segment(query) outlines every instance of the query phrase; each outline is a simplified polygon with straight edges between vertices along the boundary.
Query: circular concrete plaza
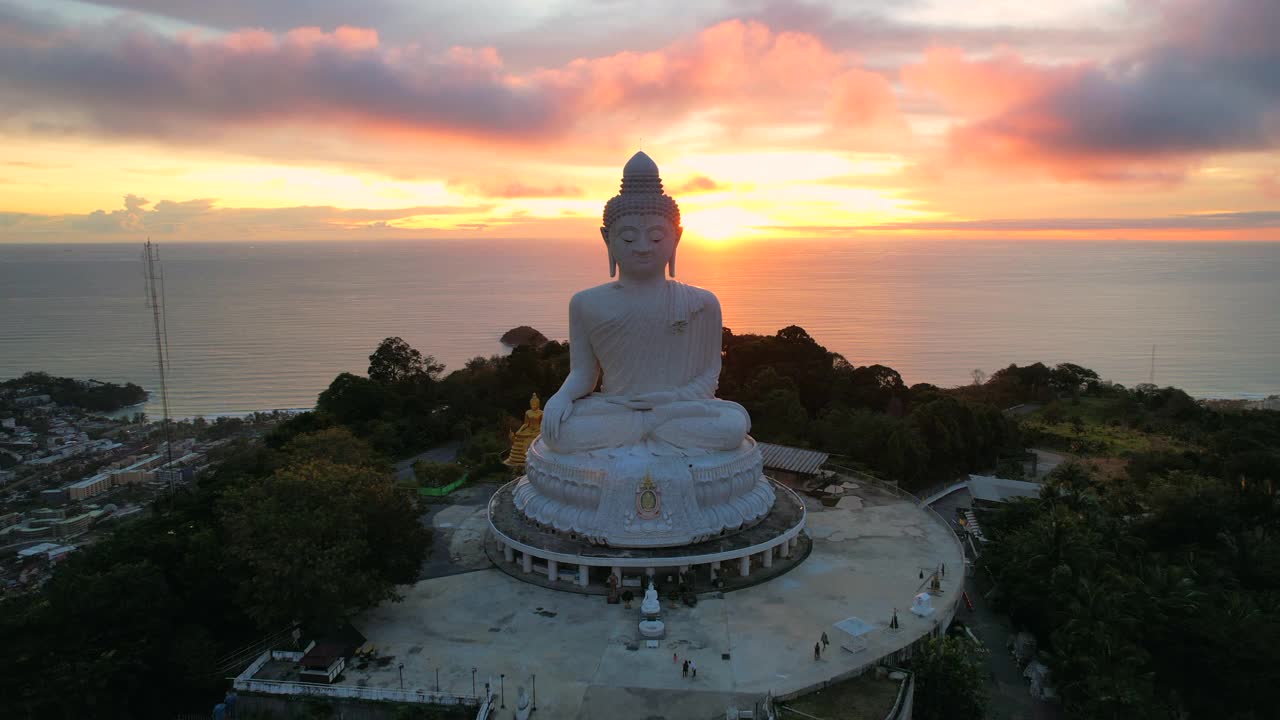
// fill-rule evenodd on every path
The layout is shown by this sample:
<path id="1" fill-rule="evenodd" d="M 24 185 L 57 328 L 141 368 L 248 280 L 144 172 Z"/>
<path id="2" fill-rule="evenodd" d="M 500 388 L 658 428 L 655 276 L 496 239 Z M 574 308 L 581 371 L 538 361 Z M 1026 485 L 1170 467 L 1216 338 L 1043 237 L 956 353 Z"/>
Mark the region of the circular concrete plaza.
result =
<path id="1" fill-rule="evenodd" d="M 703 594 L 695 607 L 662 601 L 666 636 L 652 649 L 638 635 L 639 610 L 606 604 L 604 597 L 541 587 L 517 580 L 495 567 L 428 579 L 402 589 L 404 601 L 380 605 L 355 621 L 385 661 L 346 670 L 338 683 L 391 688 L 399 687 L 398 665 L 402 662 L 405 689 L 435 689 L 450 693 L 471 693 L 473 672 L 478 690 L 491 677 L 495 693 L 505 686 L 506 707 L 497 718 L 513 717 L 517 688 L 536 689 L 537 717 L 624 720 L 724 718 L 727 707 L 747 707 L 768 692 L 778 696 L 814 688 L 846 676 L 921 639 L 954 612 L 963 580 L 963 553 L 953 533 L 936 516 L 913 502 L 874 485 L 846 483 L 847 495 L 831 508 L 805 496 L 805 533 L 813 543 L 809 556 L 784 575 L 735 592 Z M 479 555 L 479 529 L 487 525 L 487 506 L 477 505 L 449 516 L 448 524 L 466 530 L 444 551 L 466 559 Z M 946 568 L 933 616 L 921 619 L 909 611 L 914 596 L 926 588 L 931 573 L 942 563 Z M 814 660 L 814 645 L 825 631 L 832 643 L 819 660 Z M 680 663 L 689 658 L 697 667 L 697 678 L 682 677 Z M 887 627 L 897 607 L 900 629 Z"/>

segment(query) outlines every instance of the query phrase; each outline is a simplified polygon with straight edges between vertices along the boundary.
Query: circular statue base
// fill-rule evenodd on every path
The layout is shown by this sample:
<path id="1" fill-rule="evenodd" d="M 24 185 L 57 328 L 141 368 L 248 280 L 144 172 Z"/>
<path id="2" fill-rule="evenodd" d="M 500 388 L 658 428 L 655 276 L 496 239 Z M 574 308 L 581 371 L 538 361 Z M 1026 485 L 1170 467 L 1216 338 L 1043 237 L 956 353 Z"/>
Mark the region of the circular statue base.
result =
<path id="1" fill-rule="evenodd" d="M 489 535 L 485 541 L 485 551 L 497 567 L 515 578 L 546 587 L 587 594 L 621 594 L 629 590 L 638 599 L 647 583 L 646 577 L 655 579 L 663 595 L 669 598 L 711 592 L 725 592 L 754 585 L 782 574 L 806 558 L 812 545 L 803 531 L 806 515 L 803 501 L 794 491 L 770 479 L 777 500 L 766 515 L 750 527 L 687 545 L 656 548 L 616 548 L 597 545 L 586 537 L 541 526 L 529 520 L 515 505 L 514 496 L 517 480 L 502 486 L 492 497 L 488 505 Z M 611 587 L 610 576 L 617 578 Z"/>

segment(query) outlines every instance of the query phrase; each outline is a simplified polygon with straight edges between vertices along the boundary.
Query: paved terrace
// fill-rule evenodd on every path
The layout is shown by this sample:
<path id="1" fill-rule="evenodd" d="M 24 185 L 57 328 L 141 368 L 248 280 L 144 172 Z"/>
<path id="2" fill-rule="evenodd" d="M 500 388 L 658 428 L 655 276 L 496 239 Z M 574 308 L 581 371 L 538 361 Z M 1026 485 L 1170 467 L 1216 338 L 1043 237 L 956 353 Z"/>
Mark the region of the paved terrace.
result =
<path id="1" fill-rule="evenodd" d="M 927 582 L 928 574 L 942 562 L 947 566 L 943 595 L 933 601 L 939 616 L 953 607 L 963 575 L 963 558 L 953 535 L 932 514 L 881 489 L 862 485 L 832 509 L 805 498 L 813 552 L 800 566 L 769 582 L 723 595 L 703 595 L 695 608 L 662 602 L 667 635 L 658 649 L 647 649 L 637 633 L 638 610 L 607 604 L 602 597 L 550 590 L 518 581 L 493 568 L 426 580 L 404 589 L 404 602 L 385 604 L 367 613 L 355 624 L 390 662 L 369 664 L 365 670 L 348 668 L 339 682 L 374 687 L 399 688 L 398 663 L 404 663 L 405 689 L 435 689 L 437 667 L 441 692 L 470 693 L 474 666 L 477 686 L 505 672 L 506 709 L 497 716 L 505 720 L 514 711 L 517 686 L 529 688 L 536 673 L 537 717 L 618 720 L 668 718 L 684 720 L 719 717 L 736 702 L 745 707 L 769 690 L 778 695 L 805 689 L 846 674 L 914 642 L 932 629 L 936 618 L 921 619 L 908 612 L 912 598 Z M 858 642 L 832 624 L 855 615 L 874 628 Z M 469 508 L 470 517 L 449 519 L 460 527 L 484 526 L 484 506 Z M 673 655 L 696 662 L 697 679 L 683 678 Z M 825 630 L 832 643 L 819 662 L 813 659 L 813 645 Z M 475 536 L 468 531 L 457 538 L 474 556 Z M 892 608 L 897 607 L 901 630 L 887 630 Z"/>

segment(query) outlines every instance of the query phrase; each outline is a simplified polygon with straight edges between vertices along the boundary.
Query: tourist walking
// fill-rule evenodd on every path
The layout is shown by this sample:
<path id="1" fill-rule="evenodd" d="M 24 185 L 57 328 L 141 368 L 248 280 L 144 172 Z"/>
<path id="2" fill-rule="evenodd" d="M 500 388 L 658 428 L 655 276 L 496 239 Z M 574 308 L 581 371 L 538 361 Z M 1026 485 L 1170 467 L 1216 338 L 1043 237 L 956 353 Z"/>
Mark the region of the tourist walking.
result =
<path id="1" fill-rule="evenodd" d="M 814 660 L 817 661 L 820 659 L 821 647 L 820 643 L 815 643 L 814 650 Z"/>
<path id="2" fill-rule="evenodd" d="M 821 636 L 821 641 L 824 652 L 828 648 L 829 644 L 828 634 L 824 631 Z"/>
<path id="3" fill-rule="evenodd" d="M 696 663 L 692 659 L 689 663 L 691 673 L 691 677 L 696 679 L 697 670 L 696 669 Z"/>
<path id="4" fill-rule="evenodd" d="M 686 659 L 682 665 L 682 677 L 688 677 L 689 671 L 690 662 Z"/>

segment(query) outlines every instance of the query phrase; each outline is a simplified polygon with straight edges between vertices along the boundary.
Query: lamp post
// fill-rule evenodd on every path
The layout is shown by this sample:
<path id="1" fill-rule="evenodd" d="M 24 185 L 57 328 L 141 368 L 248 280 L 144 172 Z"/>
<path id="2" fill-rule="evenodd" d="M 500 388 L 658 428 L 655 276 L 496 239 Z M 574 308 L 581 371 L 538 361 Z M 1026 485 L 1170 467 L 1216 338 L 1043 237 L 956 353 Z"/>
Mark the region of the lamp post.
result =
<path id="1" fill-rule="evenodd" d="M 476 695 L 475 676 L 477 668 L 473 667 L 471 670 L 472 678 L 471 676 L 472 682 L 472 692 L 473 696 Z"/>
<path id="2" fill-rule="evenodd" d="M 435 675 L 436 679 L 435 688 L 436 693 L 440 693 L 439 680 L 439 669 L 438 666 L 435 670 Z"/>
<path id="3" fill-rule="evenodd" d="M 403 692 L 404 687 L 403 680 L 403 672 L 404 664 L 400 662 L 398 666 L 399 674 L 400 684 L 400 688 Z"/>
<path id="4" fill-rule="evenodd" d="M 501 708 L 505 708 L 505 673 L 500 674 L 500 684 L 501 704 Z"/>
<path id="5" fill-rule="evenodd" d="M 536 712 L 536 674 L 532 674 L 532 706 L 531 710 Z"/>

